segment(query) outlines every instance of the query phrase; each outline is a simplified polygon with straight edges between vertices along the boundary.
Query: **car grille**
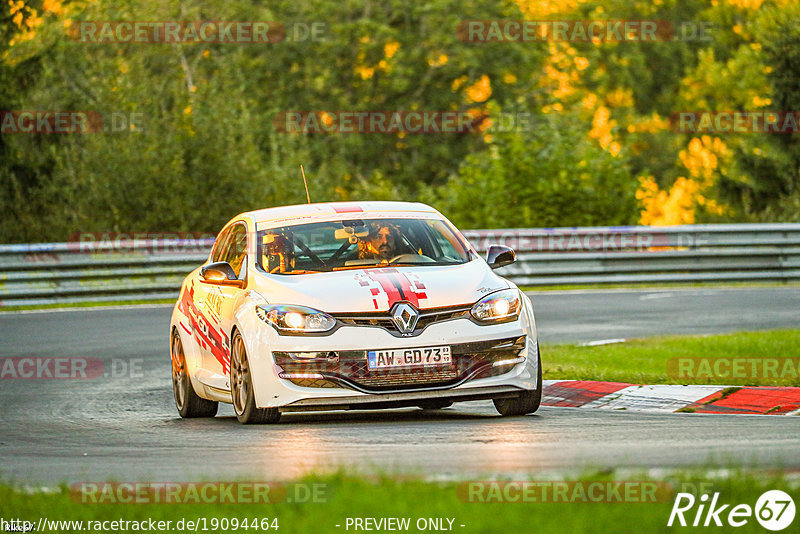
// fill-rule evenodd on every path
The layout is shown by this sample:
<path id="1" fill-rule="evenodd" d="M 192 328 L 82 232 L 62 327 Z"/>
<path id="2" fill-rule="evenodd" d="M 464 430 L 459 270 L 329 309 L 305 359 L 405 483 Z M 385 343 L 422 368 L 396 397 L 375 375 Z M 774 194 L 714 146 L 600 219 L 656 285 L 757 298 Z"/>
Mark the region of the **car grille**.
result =
<path id="1" fill-rule="evenodd" d="M 433 308 L 419 310 L 419 316 L 415 330 L 409 335 L 414 336 L 418 335 L 430 325 L 439 322 L 468 317 L 472 304 L 449 307 Z M 346 325 L 355 326 L 370 326 L 382 328 L 396 336 L 408 337 L 408 334 L 402 335 L 393 322 L 390 314 L 386 312 L 379 312 L 375 313 L 334 314 L 335 319 Z"/>
<path id="2" fill-rule="evenodd" d="M 510 371 L 513 367 L 513 360 L 523 355 L 526 343 L 525 335 L 504 339 L 451 345 L 452 363 L 448 365 L 398 369 L 372 370 L 368 368 L 366 351 L 333 351 L 325 353 L 328 357 L 307 361 L 296 360 L 289 352 L 273 352 L 273 357 L 287 379 L 297 385 L 307 387 L 345 387 L 370 392 L 380 392 L 390 390 L 454 386 L 467 380 L 499 375 Z M 511 360 L 508 364 L 496 366 L 492 364 L 506 360 Z M 319 375 L 313 378 L 308 375 Z"/>

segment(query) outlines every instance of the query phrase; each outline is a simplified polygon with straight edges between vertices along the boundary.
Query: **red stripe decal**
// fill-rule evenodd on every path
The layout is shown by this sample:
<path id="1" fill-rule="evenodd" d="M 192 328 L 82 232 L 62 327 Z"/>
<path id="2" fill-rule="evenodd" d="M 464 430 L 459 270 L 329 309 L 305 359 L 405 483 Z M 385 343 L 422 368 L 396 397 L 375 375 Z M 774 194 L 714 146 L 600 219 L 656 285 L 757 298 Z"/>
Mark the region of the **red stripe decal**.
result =
<path id="1" fill-rule="evenodd" d="M 393 269 L 367 269 L 366 272 L 371 279 L 379 284 L 381 288 L 388 298 L 388 306 L 389 308 L 402 299 L 399 291 L 389 274 Z"/>
<path id="2" fill-rule="evenodd" d="M 359 206 L 354 204 L 352 205 L 345 205 L 333 206 L 336 213 L 350 213 L 363 212 L 363 209 Z"/>
<path id="3" fill-rule="evenodd" d="M 184 304 L 189 312 L 188 315 L 194 329 L 194 334 L 205 348 L 210 351 L 217 361 L 221 364 L 223 373 L 228 373 L 229 369 L 230 355 L 229 342 L 226 335 L 221 331 L 216 330 L 211 323 L 202 313 L 197 307 L 194 302 L 194 288 L 192 284 L 189 290 L 184 292 Z"/>
<path id="4" fill-rule="evenodd" d="M 419 309 L 419 302 L 416 290 L 412 287 L 411 283 L 405 275 L 395 270 L 390 275 L 393 281 L 398 285 L 403 297 L 410 303 Z"/>

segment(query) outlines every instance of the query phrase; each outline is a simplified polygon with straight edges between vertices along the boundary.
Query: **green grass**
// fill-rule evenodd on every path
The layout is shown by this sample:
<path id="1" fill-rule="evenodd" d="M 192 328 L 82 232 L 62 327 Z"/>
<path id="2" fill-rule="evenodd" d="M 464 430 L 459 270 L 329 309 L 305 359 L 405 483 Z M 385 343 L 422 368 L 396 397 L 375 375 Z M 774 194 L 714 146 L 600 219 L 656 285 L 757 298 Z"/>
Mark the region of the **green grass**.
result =
<path id="1" fill-rule="evenodd" d="M 799 500 L 797 484 L 781 475 L 752 472 L 735 472 L 721 478 L 709 473 L 680 474 L 659 482 L 668 484 L 654 494 L 656 502 L 521 502 L 468 502 L 464 482 L 431 483 L 418 479 L 378 478 L 374 479 L 340 475 L 304 478 L 301 482 L 323 484 L 327 495 L 325 502 L 260 504 L 84 504 L 70 497 L 65 487 L 57 493 L 27 492 L 0 485 L 0 514 L 4 519 L 17 518 L 38 523 L 40 516 L 52 520 L 95 521 L 114 520 L 170 520 L 206 518 L 209 527 L 212 518 L 245 519 L 278 518 L 279 533 L 307 533 L 346 532 L 346 517 L 409 517 L 412 523 L 411 533 L 418 530 L 413 526 L 418 518 L 452 518 L 454 532 L 472 533 L 523 532 L 552 533 L 665 532 L 676 493 L 682 491 L 697 495 L 720 493 L 719 503 L 747 504 L 752 507 L 765 490 L 782 489 Z M 644 476 L 615 477 L 613 473 L 600 474 L 578 477 L 585 489 L 592 481 L 645 481 L 654 479 Z M 752 516 L 745 527 L 734 529 L 738 532 L 765 532 Z M 677 532 L 709 531 L 703 528 L 672 528 Z M 696 505 L 685 517 L 692 522 Z M 711 530 L 730 531 L 728 527 Z M 208 532 L 223 531 L 209 528 Z"/>
<path id="2" fill-rule="evenodd" d="M 800 358 L 800 329 L 768 331 L 696 336 L 665 336 L 631 340 L 621 343 L 589 347 L 571 344 L 542 345 L 543 372 L 545 379 L 568 379 L 593 380 L 650 384 L 706 384 L 784 386 L 800 386 L 800 377 L 787 373 L 781 379 L 782 363 L 777 378 L 757 370 L 754 377 L 749 371 L 746 376 L 706 374 L 692 378 L 670 376 L 668 362 L 672 359 L 707 358 L 745 359 Z M 673 361 L 673 374 L 677 375 L 678 368 Z M 699 370 L 700 363 L 696 362 L 695 370 Z"/>

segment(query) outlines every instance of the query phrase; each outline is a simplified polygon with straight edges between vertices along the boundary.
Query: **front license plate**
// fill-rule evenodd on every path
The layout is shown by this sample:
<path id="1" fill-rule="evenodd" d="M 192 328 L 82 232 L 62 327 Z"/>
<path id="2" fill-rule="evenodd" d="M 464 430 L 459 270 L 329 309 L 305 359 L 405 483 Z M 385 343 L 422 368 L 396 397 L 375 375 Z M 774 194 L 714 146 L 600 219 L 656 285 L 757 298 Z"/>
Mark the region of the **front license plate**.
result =
<path id="1" fill-rule="evenodd" d="M 452 364 L 451 350 L 450 346 L 437 346 L 435 347 L 424 347 L 408 349 L 402 349 L 371 351 L 367 352 L 369 369 L 398 368 L 432 366 L 447 364 Z"/>

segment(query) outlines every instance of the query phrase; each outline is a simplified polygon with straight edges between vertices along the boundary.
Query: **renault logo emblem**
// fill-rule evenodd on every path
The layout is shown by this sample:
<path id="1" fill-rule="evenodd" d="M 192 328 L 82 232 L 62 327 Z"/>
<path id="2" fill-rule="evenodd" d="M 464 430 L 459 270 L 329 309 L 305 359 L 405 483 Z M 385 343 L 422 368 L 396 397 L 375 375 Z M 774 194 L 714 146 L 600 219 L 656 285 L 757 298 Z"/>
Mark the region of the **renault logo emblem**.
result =
<path id="1" fill-rule="evenodd" d="M 391 309 L 392 321 L 400 332 L 405 334 L 413 332 L 416 326 L 419 316 L 418 311 L 411 305 L 407 303 L 398 303 Z"/>

